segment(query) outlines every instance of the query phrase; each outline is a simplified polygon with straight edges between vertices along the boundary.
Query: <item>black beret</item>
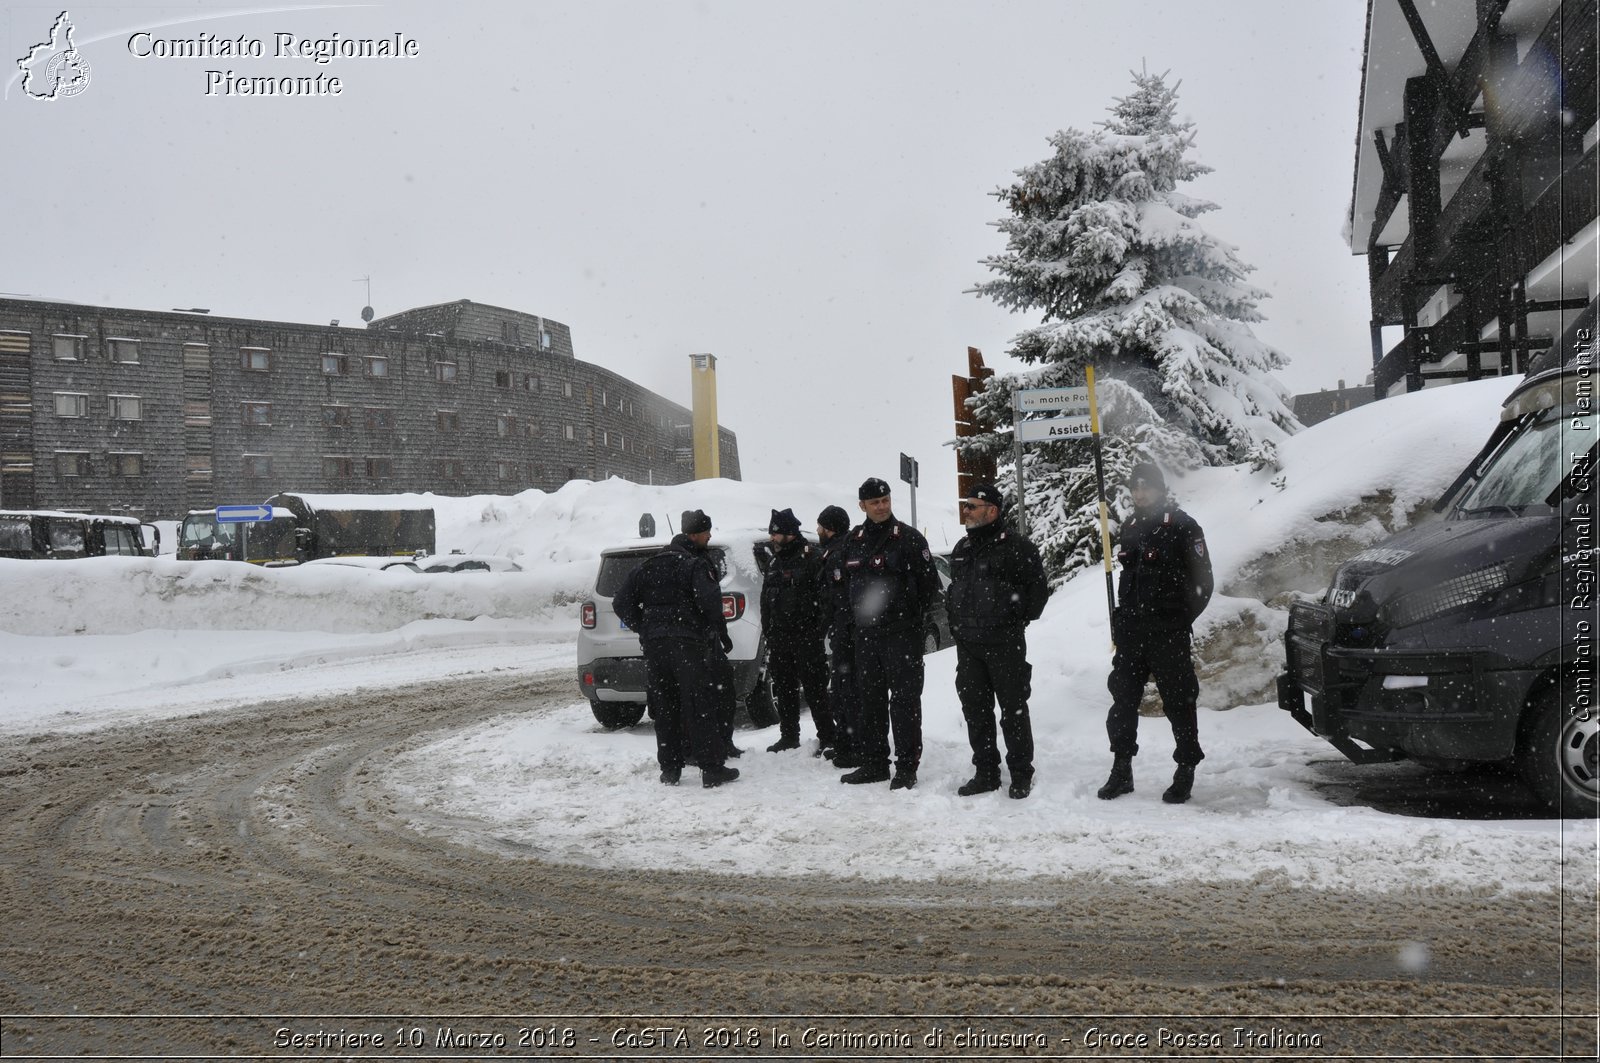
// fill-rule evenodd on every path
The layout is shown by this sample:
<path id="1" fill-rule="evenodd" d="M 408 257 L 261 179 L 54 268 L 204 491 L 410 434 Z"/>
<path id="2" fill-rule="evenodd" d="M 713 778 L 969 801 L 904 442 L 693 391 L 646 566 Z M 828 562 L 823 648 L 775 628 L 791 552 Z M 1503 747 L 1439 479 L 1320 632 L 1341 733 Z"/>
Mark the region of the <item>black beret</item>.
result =
<path id="1" fill-rule="evenodd" d="M 864 501 L 888 496 L 891 492 L 890 484 L 879 478 L 873 477 L 863 482 L 858 491 L 858 499 Z"/>
<path id="2" fill-rule="evenodd" d="M 1141 482 L 1162 491 L 1166 491 L 1166 483 L 1163 475 L 1158 466 L 1152 463 L 1141 463 L 1135 465 L 1130 472 L 1127 485 L 1131 488 L 1138 486 Z"/>
<path id="3" fill-rule="evenodd" d="M 1002 509 L 1004 508 L 1004 499 L 1000 491 L 993 484 L 981 483 L 973 487 L 967 496 L 968 499 L 988 503 Z"/>
<path id="4" fill-rule="evenodd" d="M 800 522 L 791 509 L 772 510 L 768 531 L 773 534 L 801 535 L 801 527 Z"/>
<path id="5" fill-rule="evenodd" d="M 681 526 L 684 534 L 695 534 L 712 531 L 712 519 L 701 510 L 684 510 L 681 517 Z"/>
<path id="6" fill-rule="evenodd" d="M 817 519 L 818 525 L 828 529 L 835 534 L 843 534 L 849 531 L 851 525 L 849 515 L 842 507 L 831 505 L 821 511 Z"/>

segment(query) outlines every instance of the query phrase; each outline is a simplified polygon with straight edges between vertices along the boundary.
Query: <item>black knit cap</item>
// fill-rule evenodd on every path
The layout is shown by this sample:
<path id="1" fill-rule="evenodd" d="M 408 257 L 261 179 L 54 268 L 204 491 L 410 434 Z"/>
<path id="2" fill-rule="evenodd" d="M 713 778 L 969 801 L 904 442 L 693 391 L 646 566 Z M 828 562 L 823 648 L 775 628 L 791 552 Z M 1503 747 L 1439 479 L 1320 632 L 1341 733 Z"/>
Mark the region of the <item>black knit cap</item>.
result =
<path id="1" fill-rule="evenodd" d="M 891 491 L 890 485 L 880 478 L 872 477 L 863 482 L 858 491 L 858 500 L 863 501 L 880 498 L 889 495 Z"/>
<path id="2" fill-rule="evenodd" d="M 772 510 L 768 530 L 769 534 L 780 534 L 796 536 L 801 535 L 801 527 L 800 522 L 791 509 L 787 508 L 783 510 Z"/>
<path id="3" fill-rule="evenodd" d="M 835 534 L 840 535 L 850 531 L 850 517 L 843 508 L 832 504 L 821 511 L 817 519 L 818 525 L 829 530 Z"/>
<path id="4" fill-rule="evenodd" d="M 1164 492 L 1167 486 L 1163 475 L 1158 466 L 1152 463 L 1141 463 L 1134 466 L 1130 472 L 1128 479 L 1128 485 L 1130 489 L 1138 486 L 1142 483 Z"/>
<path id="5" fill-rule="evenodd" d="M 700 509 L 683 511 L 681 518 L 681 527 L 684 534 L 695 534 L 712 531 L 712 519 Z"/>

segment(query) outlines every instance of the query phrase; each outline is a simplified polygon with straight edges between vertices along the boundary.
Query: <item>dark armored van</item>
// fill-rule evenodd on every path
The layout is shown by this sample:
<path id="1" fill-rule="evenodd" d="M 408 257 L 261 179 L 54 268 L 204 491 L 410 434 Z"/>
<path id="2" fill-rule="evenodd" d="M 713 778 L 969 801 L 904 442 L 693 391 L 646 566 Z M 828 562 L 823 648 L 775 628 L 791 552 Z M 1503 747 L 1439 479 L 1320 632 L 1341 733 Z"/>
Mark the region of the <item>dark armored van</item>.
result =
<path id="1" fill-rule="evenodd" d="M 1342 563 L 1322 599 L 1292 606 L 1286 640 L 1287 670 L 1278 679 L 1279 706 L 1356 762 L 1410 758 L 1447 767 L 1488 761 L 1512 765 L 1551 808 L 1569 816 L 1593 817 L 1600 805 L 1600 710 L 1596 707 L 1595 373 L 1587 352 L 1579 361 L 1526 378 L 1505 401 L 1498 427 L 1435 508 L 1445 515 L 1400 533 Z"/>
<path id="2" fill-rule="evenodd" d="M 153 526 L 128 517 L 49 511 L 20 511 L 0 511 L 0 557 L 34 559 L 68 559 L 105 556 L 154 556 L 159 550 L 160 532 Z M 142 529 L 149 529 L 151 536 L 148 547 L 141 533 Z"/>

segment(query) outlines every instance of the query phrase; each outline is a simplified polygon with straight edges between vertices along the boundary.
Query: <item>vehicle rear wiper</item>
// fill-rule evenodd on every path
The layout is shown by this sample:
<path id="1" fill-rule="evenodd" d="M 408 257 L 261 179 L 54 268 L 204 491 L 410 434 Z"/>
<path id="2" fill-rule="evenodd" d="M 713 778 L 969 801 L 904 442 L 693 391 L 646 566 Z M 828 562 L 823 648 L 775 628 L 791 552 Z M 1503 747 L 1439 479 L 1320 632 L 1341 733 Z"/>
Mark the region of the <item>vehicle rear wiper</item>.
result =
<path id="1" fill-rule="evenodd" d="M 1521 512 L 1516 508 L 1507 504 L 1492 504 L 1494 505 L 1464 509 L 1457 511 L 1464 516 L 1469 516 L 1494 512 L 1502 512 L 1514 518 L 1521 517 Z"/>

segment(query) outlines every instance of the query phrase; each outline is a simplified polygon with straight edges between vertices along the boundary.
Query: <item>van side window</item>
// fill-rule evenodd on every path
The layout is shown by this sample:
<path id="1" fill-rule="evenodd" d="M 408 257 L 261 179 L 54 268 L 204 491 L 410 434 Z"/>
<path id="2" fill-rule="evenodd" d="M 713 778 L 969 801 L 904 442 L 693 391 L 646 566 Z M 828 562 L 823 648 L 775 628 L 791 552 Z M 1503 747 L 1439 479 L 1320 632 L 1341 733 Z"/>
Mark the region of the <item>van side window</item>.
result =
<path id="1" fill-rule="evenodd" d="M 67 520 L 51 520 L 49 527 L 49 543 L 53 554 L 57 556 L 78 557 L 84 556 L 85 548 L 83 529 L 79 522 Z"/>

